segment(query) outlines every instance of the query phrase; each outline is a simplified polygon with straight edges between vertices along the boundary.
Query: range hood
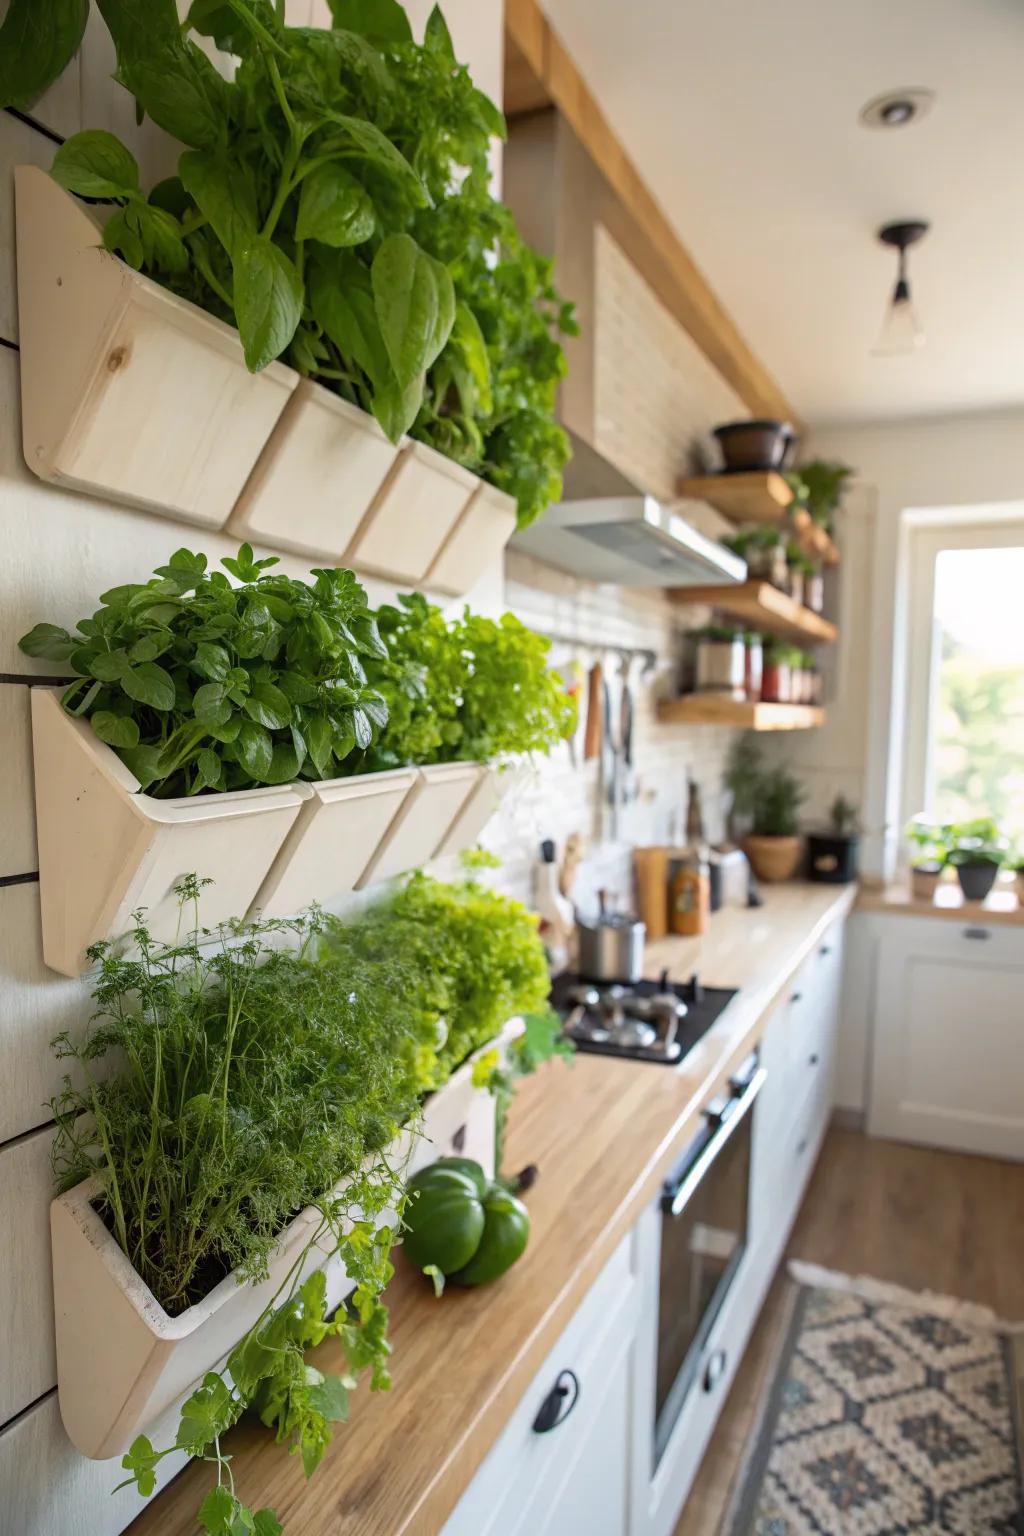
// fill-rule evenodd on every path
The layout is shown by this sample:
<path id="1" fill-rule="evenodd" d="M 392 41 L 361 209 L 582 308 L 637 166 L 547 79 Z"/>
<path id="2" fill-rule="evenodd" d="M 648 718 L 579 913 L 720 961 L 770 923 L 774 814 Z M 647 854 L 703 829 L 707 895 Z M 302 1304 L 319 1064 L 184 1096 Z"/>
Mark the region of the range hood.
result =
<path id="1" fill-rule="evenodd" d="M 621 586 L 662 588 L 695 585 L 733 585 L 746 579 L 747 569 L 744 561 L 695 529 L 679 512 L 647 495 L 633 494 L 564 501 L 550 508 L 536 524 L 516 534 L 513 546 L 582 579 Z"/>

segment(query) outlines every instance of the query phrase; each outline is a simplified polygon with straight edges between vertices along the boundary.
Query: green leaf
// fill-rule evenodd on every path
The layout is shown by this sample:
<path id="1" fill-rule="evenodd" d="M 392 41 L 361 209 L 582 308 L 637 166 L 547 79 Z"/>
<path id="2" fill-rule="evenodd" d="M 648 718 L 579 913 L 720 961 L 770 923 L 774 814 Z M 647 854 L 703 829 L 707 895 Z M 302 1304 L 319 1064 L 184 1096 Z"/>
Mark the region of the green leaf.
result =
<path id="1" fill-rule="evenodd" d="M 489 134 L 503 141 L 507 139 L 507 125 L 506 120 L 502 112 L 483 91 L 473 89 L 473 101 L 481 121 Z"/>
<path id="2" fill-rule="evenodd" d="M 322 779 L 327 777 L 333 754 L 333 732 L 330 722 L 323 715 L 316 715 L 307 720 L 305 727 L 305 737 L 309 754 L 316 769 L 318 776 Z"/>
<path id="3" fill-rule="evenodd" d="M 159 1454 L 155 1450 L 150 1440 L 145 1435 L 139 1435 L 132 1443 L 128 1452 L 122 1457 L 121 1466 L 132 1474 L 130 1481 L 134 1481 L 141 1496 L 147 1499 L 155 1491 L 156 1482 L 155 1467 L 159 1460 Z"/>
<path id="4" fill-rule="evenodd" d="M 283 692 L 265 677 L 257 677 L 254 681 L 250 693 L 243 706 L 250 719 L 272 730 L 282 728 L 290 722 L 292 713 L 290 704 Z"/>
<path id="5" fill-rule="evenodd" d="M 348 1417 L 349 1394 L 343 1380 L 337 1376 L 324 1376 L 321 1381 L 308 1387 L 308 1401 L 311 1408 L 325 1419 L 331 1422 L 343 1421 Z"/>
<path id="6" fill-rule="evenodd" d="M 380 634 L 377 620 L 371 613 L 352 618 L 350 626 L 354 637 L 363 652 L 381 659 L 387 659 L 388 653 L 387 648 Z"/>
<path id="7" fill-rule="evenodd" d="M 26 108 L 61 75 L 80 46 L 89 15 L 89 0 L 15 0 L 11 0 L 0 30 L 0 107 Z"/>
<path id="8" fill-rule="evenodd" d="M 138 780 L 142 789 L 146 789 L 149 785 L 157 782 L 163 777 L 160 765 L 161 752 L 158 748 L 150 746 L 140 746 L 133 749 L 120 749 L 121 759 Z"/>
<path id="9" fill-rule="evenodd" d="M 194 695 L 193 708 L 196 720 L 199 724 L 212 727 L 224 725 L 232 715 L 232 706 L 228 696 L 228 690 L 225 682 L 211 682 L 200 687 Z"/>
<path id="10" fill-rule="evenodd" d="M 473 408 L 482 414 L 489 415 L 493 409 L 490 360 L 486 343 L 476 316 L 466 303 L 459 301 L 456 306 L 454 323 L 449 342 L 450 347 L 456 349 L 473 382 L 474 394 Z"/>
<path id="11" fill-rule="evenodd" d="M 132 699 L 163 712 L 171 711 L 175 705 L 175 687 L 172 678 L 161 666 L 152 662 L 126 668 L 120 680 L 122 689 Z"/>
<path id="12" fill-rule="evenodd" d="M 238 249 L 233 260 L 235 313 L 248 367 L 251 372 L 259 371 L 284 352 L 293 337 L 302 315 L 303 283 L 293 264 L 279 247 L 260 234 Z"/>
<path id="13" fill-rule="evenodd" d="M 199 47 L 180 35 L 175 8 L 164 0 L 149 0 L 141 7 L 137 0 L 96 0 L 116 46 L 118 65 L 116 78 L 136 97 L 140 107 L 161 127 L 173 137 L 192 147 L 213 149 L 227 142 L 229 87 Z"/>
<path id="14" fill-rule="evenodd" d="M 241 1411 L 241 1406 L 233 1397 L 224 1379 L 211 1371 L 204 1378 L 202 1385 L 194 1391 L 182 1406 L 176 1445 L 194 1456 L 202 1455 L 208 1446 L 231 1427 Z"/>
<path id="15" fill-rule="evenodd" d="M 133 156 L 113 134 L 103 130 L 95 129 L 81 132 L 67 139 L 56 152 L 51 173 L 61 186 L 81 196 L 100 199 L 123 198 L 139 192 L 139 167 Z"/>
<path id="16" fill-rule="evenodd" d="M 423 1266 L 423 1272 L 432 1282 L 435 1298 L 440 1299 L 444 1291 L 446 1278 L 443 1272 L 434 1264 Z"/>
<path id="17" fill-rule="evenodd" d="M 440 54 L 454 63 L 455 58 L 453 42 L 447 25 L 439 6 L 435 4 L 428 18 L 425 30 L 424 43 L 427 50 Z"/>
<path id="18" fill-rule="evenodd" d="M 209 1492 L 198 1512 L 198 1520 L 209 1536 L 253 1536 L 257 1532 L 256 1517 L 229 1490 L 226 1484 L 219 1484 Z M 273 1527 L 264 1525 L 264 1530 L 269 1530 L 273 1534 Z"/>
<path id="19" fill-rule="evenodd" d="M 222 646 L 205 641 L 199 644 L 190 664 L 194 670 L 211 681 L 220 682 L 225 680 L 231 668 L 231 661 L 228 653 Z"/>
<path id="20" fill-rule="evenodd" d="M 185 25 L 205 36 L 212 37 L 218 48 L 243 58 L 253 49 L 256 35 L 255 31 L 227 0 L 193 0 Z M 271 0 L 244 0 L 246 12 L 252 15 L 261 27 L 273 35 L 279 31 L 277 15 Z"/>
<path id="21" fill-rule="evenodd" d="M 376 216 L 372 200 L 360 182 L 346 169 L 334 162 L 327 162 L 308 174 L 302 181 L 296 227 L 296 239 L 313 239 L 332 247 L 348 247 L 357 245 L 371 238 L 376 228 Z"/>
<path id="22" fill-rule="evenodd" d="M 412 41 L 412 32 L 407 15 L 397 0 L 328 0 L 335 27 L 351 31 L 378 43 L 406 43 Z"/>
<path id="23" fill-rule="evenodd" d="M 93 730 L 102 741 L 115 748 L 133 748 L 138 746 L 140 737 L 138 724 L 130 716 L 118 715 L 102 709 L 92 714 L 90 720 Z"/>
<path id="24" fill-rule="evenodd" d="M 210 223 L 219 240 L 232 258 L 253 241 L 258 231 L 258 211 L 255 193 L 248 176 L 238 164 L 229 162 L 226 156 L 202 150 L 192 150 L 182 153 L 179 162 L 179 172 L 184 188 Z"/>
<path id="25" fill-rule="evenodd" d="M 315 319 L 345 358 L 355 362 L 377 387 L 385 384 L 391 376 L 390 362 L 375 309 L 369 271 L 353 254 L 346 252 L 331 254 L 324 252 L 312 264 L 309 287 L 311 305 Z"/>
<path id="26" fill-rule="evenodd" d="M 284 1529 L 273 1510 L 266 1508 L 255 1513 L 254 1520 L 254 1536 L 283 1536 Z"/>
<path id="27" fill-rule="evenodd" d="M 264 783 L 271 767 L 273 756 L 273 747 L 269 733 L 262 726 L 247 720 L 241 725 L 235 745 L 239 761 L 253 780 Z"/>
<path id="28" fill-rule="evenodd" d="M 434 361 L 448 340 L 455 314 L 454 292 L 450 275 L 444 267 L 432 258 L 407 234 L 397 234 L 384 239 L 374 258 L 371 273 L 376 312 L 394 374 L 400 387 L 406 388 Z"/>
<path id="29" fill-rule="evenodd" d="M 401 438 L 413 425 L 419 413 L 424 393 L 425 374 L 420 373 L 404 389 L 392 378 L 377 388 L 372 404 L 372 413 L 391 442 L 398 443 Z"/>
<path id="30" fill-rule="evenodd" d="M 78 647 L 79 642 L 61 627 L 46 623 L 38 623 L 17 642 L 20 648 L 26 655 L 55 660 L 67 660 Z"/>
<path id="31" fill-rule="evenodd" d="M 326 119 L 345 130 L 362 155 L 393 177 L 416 207 L 430 206 L 431 199 L 426 187 L 414 168 L 390 139 L 373 123 L 365 119 L 327 110 L 323 115 Z"/>

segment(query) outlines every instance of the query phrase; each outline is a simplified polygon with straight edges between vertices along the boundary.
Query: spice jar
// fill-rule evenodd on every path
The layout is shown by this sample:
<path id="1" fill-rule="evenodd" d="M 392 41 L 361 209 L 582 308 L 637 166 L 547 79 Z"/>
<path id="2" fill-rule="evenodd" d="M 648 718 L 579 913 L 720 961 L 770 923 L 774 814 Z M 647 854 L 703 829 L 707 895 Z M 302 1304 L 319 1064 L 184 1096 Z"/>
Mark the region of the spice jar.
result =
<path id="1" fill-rule="evenodd" d="M 695 687 L 698 692 L 719 693 L 741 701 L 745 696 L 746 656 L 742 633 L 727 628 L 709 626 L 694 633 L 696 645 L 695 666 Z"/>
<path id="2" fill-rule="evenodd" d="M 771 645 L 764 651 L 763 672 L 761 697 L 764 702 L 781 703 L 792 703 L 792 680 L 788 648 Z"/>
<path id="3" fill-rule="evenodd" d="M 759 701 L 762 696 L 762 687 L 764 652 L 762 636 L 755 632 L 750 632 L 745 635 L 745 694 L 748 701 Z"/>
<path id="4" fill-rule="evenodd" d="M 822 613 L 824 608 L 824 577 L 821 569 L 812 567 L 805 576 L 804 589 L 804 601 L 807 607 L 817 614 Z"/>

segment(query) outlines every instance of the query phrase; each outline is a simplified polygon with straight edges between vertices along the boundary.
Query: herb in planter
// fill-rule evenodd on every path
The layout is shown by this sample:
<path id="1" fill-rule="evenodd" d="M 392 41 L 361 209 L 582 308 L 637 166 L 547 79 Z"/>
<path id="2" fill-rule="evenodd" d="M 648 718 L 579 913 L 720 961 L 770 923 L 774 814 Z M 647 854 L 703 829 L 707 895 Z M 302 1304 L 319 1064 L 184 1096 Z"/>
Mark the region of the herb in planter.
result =
<path id="1" fill-rule="evenodd" d="M 101 596 L 102 606 L 72 634 L 51 624 L 39 624 L 18 643 L 27 654 L 67 663 L 79 676 L 62 698 L 68 713 L 89 719 L 97 735 L 111 746 L 147 790 L 161 798 L 333 777 L 351 753 L 367 751 L 388 719 L 382 696 L 368 684 L 364 663 L 387 655 L 360 584 L 349 570 L 316 569 L 309 584 L 270 572 L 277 559 L 254 560 L 252 548 L 243 544 L 237 557 L 221 560 L 238 584 L 234 586 L 223 572 L 208 571 L 206 556 L 179 549 L 147 584 L 117 586 Z"/>
<path id="2" fill-rule="evenodd" d="M 805 509 L 816 524 L 832 533 L 835 514 L 839 507 L 846 481 L 855 473 L 851 468 L 839 462 L 818 459 L 806 463 L 784 477 L 794 494 L 793 510 Z"/>
<path id="3" fill-rule="evenodd" d="M 265 0 L 194 0 L 183 28 L 173 0 L 149 0 L 144 24 L 127 0 L 96 0 L 116 46 L 119 80 L 136 98 L 137 108 L 187 145 L 176 175 L 144 195 L 133 156 L 110 133 L 91 129 L 68 140 L 55 157 L 54 175 L 69 191 L 117 204 L 103 238 L 126 262 L 238 328 L 249 368 L 257 371 L 279 356 L 374 415 L 393 442 L 409 431 L 515 496 L 525 525 L 559 495 L 569 440 L 554 420 L 555 390 L 566 368 L 559 337 L 575 330 L 571 309 L 552 286 L 550 265 L 523 244 L 510 213 L 488 193 L 490 136 L 505 134 L 504 118 L 456 61 L 448 29 L 436 7 L 419 46 L 404 11 L 394 0 L 331 0 L 332 29 L 285 26 L 282 5 Z M 10 39 L 32 92 L 73 53 L 87 0 L 75 0 L 48 49 L 20 0 Z M 209 37 L 241 59 L 234 80 L 225 82 L 188 33 Z"/>
<path id="4" fill-rule="evenodd" d="M 807 793 L 791 771 L 784 767 L 777 767 L 764 773 L 757 784 L 754 795 L 752 832 L 755 837 L 780 838 L 793 838 L 799 832 L 798 811 Z"/>
<path id="5" fill-rule="evenodd" d="M 498 622 L 466 611 L 461 618 L 446 620 L 440 609 L 418 594 L 400 596 L 398 606 L 386 606 L 376 613 L 387 656 L 368 664 L 368 675 L 388 705 L 388 721 L 376 745 L 352 766 L 356 770 L 458 761 L 490 761 L 504 756 L 549 751 L 576 728 L 576 706 L 559 675 L 547 666 L 550 642 L 507 613 Z"/>

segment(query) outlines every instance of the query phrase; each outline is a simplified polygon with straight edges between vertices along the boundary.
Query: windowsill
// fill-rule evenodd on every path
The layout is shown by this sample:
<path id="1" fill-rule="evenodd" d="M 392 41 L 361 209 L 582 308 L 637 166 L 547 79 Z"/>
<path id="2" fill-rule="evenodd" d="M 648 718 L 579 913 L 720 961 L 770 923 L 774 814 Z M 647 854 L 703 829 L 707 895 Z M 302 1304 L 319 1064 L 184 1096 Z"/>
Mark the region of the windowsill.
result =
<path id="1" fill-rule="evenodd" d="M 1012 887 L 997 886 L 983 903 L 965 901 L 959 886 L 955 881 L 941 882 L 931 902 L 911 896 L 908 878 L 904 877 L 884 886 L 861 886 L 855 910 L 866 912 L 921 916 L 962 922 L 966 919 L 980 920 L 992 924 L 1024 926 L 1024 909 Z"/>

